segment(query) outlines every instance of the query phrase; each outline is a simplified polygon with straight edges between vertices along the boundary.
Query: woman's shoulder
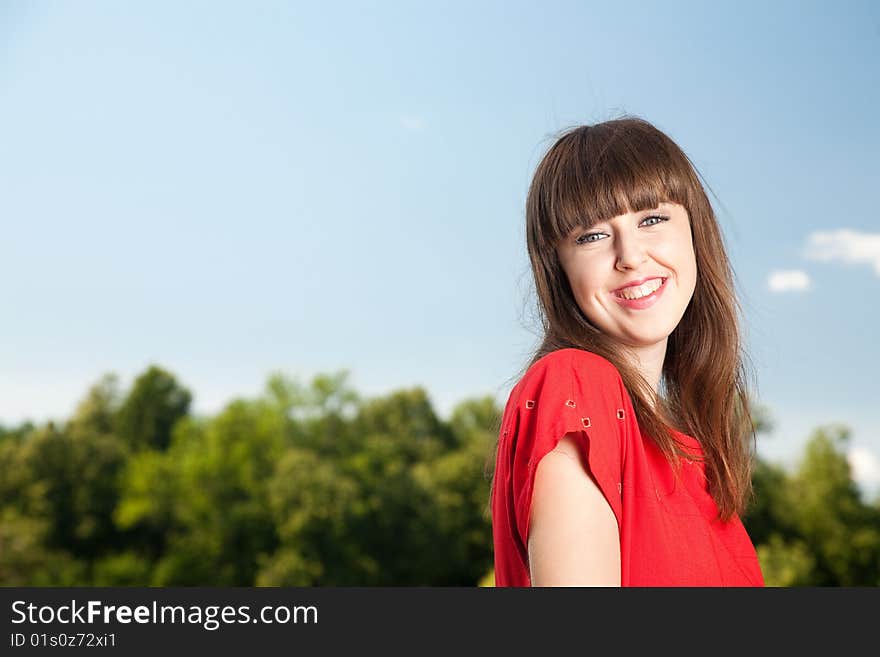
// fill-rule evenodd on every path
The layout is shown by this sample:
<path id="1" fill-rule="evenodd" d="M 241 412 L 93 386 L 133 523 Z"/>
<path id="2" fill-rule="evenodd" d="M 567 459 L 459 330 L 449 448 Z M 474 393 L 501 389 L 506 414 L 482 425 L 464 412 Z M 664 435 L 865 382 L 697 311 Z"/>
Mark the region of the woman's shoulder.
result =
<path id="1" fill-rule="evenodd" d="M 595 396 L 602 390 L 612 390 L 616 392 L 623 389 L 623 383 L 617 368 L 605 358 L 592 352 L 576 348 L 564 348 L 546 354 L 534 362 L 525 372 L 511 391 L 509 402 L 515 403 L 520 398 L 534 399 L 538 396 L 548 397 L 563 395 L 568 400 L 576 397 Z"/>
<path id="2" fill-rule="evenodd" d="M 558 373 L 563 373 L 567 372 L 573 375 L 577 373 L 608 377 L 615 379 L 620 379 L 620 375 L 615 365 L 605 358 L 593 352 L 577 348 L 563 348 L 546 354 L 534 362 L 528 369 L 521 380 L 543 375 L 549 370 Z"/>

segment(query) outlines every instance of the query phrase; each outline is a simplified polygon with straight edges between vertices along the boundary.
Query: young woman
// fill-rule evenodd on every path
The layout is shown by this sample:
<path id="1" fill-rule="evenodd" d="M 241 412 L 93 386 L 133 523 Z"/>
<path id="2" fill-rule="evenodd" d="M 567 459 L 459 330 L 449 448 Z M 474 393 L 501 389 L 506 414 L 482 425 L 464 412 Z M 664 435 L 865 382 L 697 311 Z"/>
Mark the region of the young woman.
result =
<path id="1" fill-rule="evenodd" d="M 736 298 L 731 270 L 713 209 L 689 159 L 670 138 L 643 119 L 625 118 L 569 130 L 556 141 L 539 164 L 529 191 L 526 212 L 527 243 L 543 325 L 543 341 L 510 394 L 500 426 L 491 496 L 496 586 L 761 586 L 765 585 L 753 545 L 739 518 L 752 497 L 751 478 L 753 429 L 744 372 Z"/>

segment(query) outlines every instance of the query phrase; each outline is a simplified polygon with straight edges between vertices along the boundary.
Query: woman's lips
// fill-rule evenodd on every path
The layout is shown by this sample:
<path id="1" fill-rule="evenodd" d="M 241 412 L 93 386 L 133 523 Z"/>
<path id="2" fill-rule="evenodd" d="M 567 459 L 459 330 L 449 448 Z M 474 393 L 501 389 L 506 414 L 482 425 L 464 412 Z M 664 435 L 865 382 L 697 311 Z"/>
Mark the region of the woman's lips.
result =
<path id="1" fill-rule="evenodd" d="M 638 299 L 626 299 L 615 294 L 612 294 L 613 298 L 621 305 L 627 308 L 634 309 L 645 309 L 650 307 L 657 301 L 664 291 L 669 278 L 665 278 L 658 289 L 646 296 Z"/>

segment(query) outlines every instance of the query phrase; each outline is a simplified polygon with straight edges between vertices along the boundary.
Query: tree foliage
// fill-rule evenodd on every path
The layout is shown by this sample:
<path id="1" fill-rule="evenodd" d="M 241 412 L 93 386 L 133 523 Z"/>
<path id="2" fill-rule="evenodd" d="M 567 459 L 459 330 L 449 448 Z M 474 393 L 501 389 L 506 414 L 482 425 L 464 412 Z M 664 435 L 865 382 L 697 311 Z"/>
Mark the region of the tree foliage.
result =
<path id="1" fill-rule="evenodd" d="M 119 437 L 134 450 L 150 448 L 164 450 L 170 443 L 172 429 L 177 421 L 188 414 L 192 393 L 179 385 L 171 374 L 156 366 L 152 366 L 137 378 L 131 390 L 116 414 L 115 423 Z"/>
<path id="2" fill-rule="evenodd" d="M 487 498 L 501 411 L 491 397 L 463 400 L 446 420 L 437 416 L 425 388 L 415 387 L 364 400 L 349 384 L 347 371 L 319 375 L 306 383 L 274 371 L 257 399 L 234 399 L 213 417 L 190 415 L 191 393 L 167 370 L 151 365 L 126 392 L 111 373 L 90 387 L 67 423 L 0 427 L 0 585 L 196 585 L 325 586 L 494 585 L 491 523 Z M 880 585 L 880 505 L 865 503 L 853 481 L 844 453 L 850 435 L 844 426 L 818 428 L 794 472 L 759 459 L 754 472 L 755 501 L 743 519 L 757 548 L 768 585 Z M 758 433 L 770 428 L 769 413 L 759 407 L 751 418 Z"/>

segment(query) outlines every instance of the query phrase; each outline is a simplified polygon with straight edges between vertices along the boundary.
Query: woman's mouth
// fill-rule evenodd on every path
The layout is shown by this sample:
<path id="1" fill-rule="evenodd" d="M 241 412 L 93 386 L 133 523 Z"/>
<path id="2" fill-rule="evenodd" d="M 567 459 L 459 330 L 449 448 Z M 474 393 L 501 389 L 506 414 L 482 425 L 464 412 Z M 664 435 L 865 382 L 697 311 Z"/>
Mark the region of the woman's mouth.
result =
<path id="1" fill-rule="evenodd" d="M 653 279 L 639 286 L 627 288 L 621 292 L 612 293 L 612 295 L 619 304 L 627 308 L 634 309 L 645 309 L 653 305 L 659 298 L 665 289 L 668 278 L 661 278 L 659 279 Z M 627 295 L 625 298 L 623 294 Z"/>

